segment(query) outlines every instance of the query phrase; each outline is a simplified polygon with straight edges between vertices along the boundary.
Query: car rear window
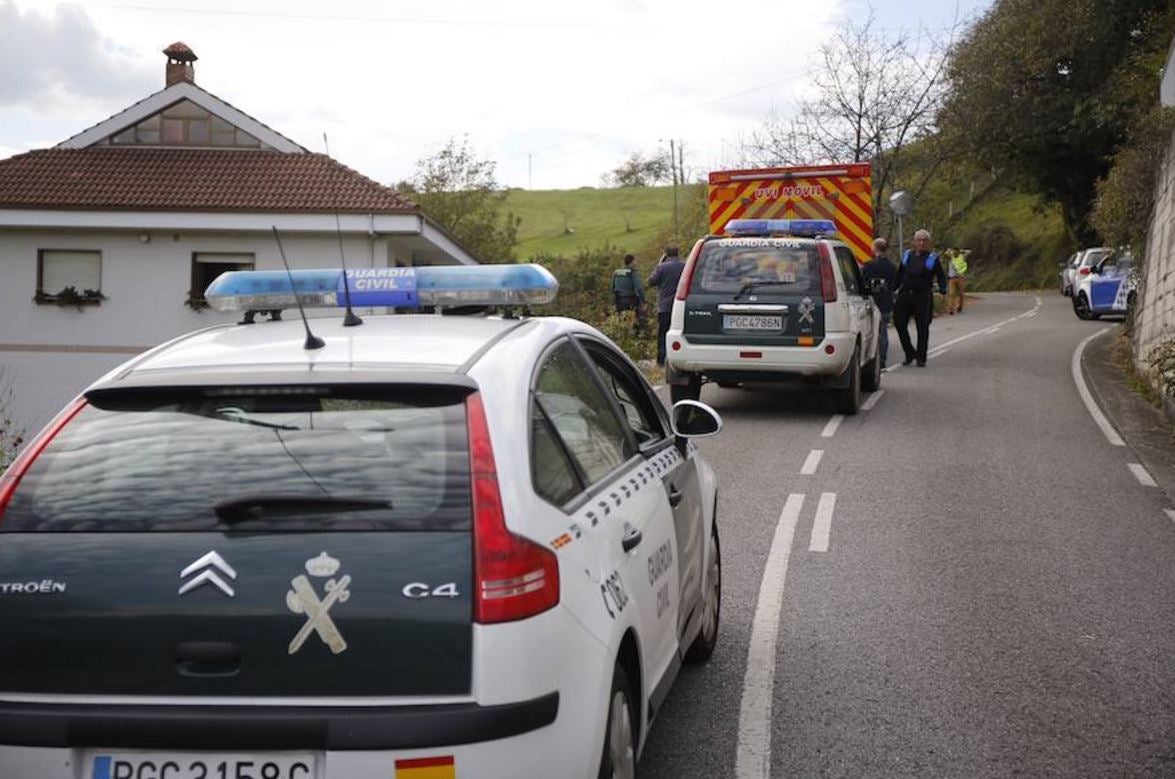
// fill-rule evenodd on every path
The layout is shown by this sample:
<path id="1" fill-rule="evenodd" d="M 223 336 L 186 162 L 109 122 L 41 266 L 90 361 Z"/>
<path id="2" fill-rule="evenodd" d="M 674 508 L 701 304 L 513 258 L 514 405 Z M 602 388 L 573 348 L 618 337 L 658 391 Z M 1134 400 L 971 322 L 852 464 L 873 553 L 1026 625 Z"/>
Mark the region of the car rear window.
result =
<path id="1" fill-rule="evenodd" d="M 56 436 L 23 477 L 0 524 L 0 531 L 75 531 L 340 530 L 467 530 L 470 525 L 469 465 L 463 393 L 445 387 L 420 390 L 319 386 L 315 387 L 213 388 L 141 392 L 108 392 L 95 396 Z"/>
<path id="2" fill-rule="evenodd" d="M 819 263 L 815 245 L 775 239 L 727 239 L 705 243 L 698 260 L 694 288 L 706 293 L 735 294 L 741 291 L 757 290 L 765 294 L 807 294 L 820 291 Z"/>

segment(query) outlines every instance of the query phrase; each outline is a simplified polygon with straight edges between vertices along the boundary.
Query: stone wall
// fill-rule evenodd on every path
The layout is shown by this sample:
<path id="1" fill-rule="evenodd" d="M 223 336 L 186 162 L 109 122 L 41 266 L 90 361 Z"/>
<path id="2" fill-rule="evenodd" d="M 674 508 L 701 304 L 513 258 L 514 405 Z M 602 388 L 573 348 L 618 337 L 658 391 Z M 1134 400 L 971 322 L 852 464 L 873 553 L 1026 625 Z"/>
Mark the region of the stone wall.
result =
<path id="1" fill-rule="evenodd" d="M 1141 370 L 1148 373 L 1147 359 L 1153 347 L 1163 340 L 1175 337 L 1175 132 L 1173 134 L 1156 180 L 1155 205 L 1148 235 L 1144 270 L 1137 307 L 1134 339 L 1135 361 Z"/>

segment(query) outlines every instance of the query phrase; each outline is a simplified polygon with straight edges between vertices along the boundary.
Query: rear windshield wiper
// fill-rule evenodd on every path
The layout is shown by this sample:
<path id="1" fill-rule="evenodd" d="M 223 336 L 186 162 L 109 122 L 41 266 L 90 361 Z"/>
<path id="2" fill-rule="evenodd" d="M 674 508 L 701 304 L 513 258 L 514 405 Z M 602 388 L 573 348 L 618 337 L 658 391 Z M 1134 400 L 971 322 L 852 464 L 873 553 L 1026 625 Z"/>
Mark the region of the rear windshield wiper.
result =
<path id="1" fill-rule="evenodd" d="M 734 296 L 735 300 L 739 299 L 745 294 L 759 287 L 778 285 L 787 285 L 795 282 L 777 280 L 758 280 L 746 282 Z"/>
<path id="2" fill-rule="evenodd" d="M 316 495 L 260 494 L 225 500 L 214 505 L 214 513 L 224 524 L 232 524 L 244 521 L 315 514 L 386 509 L 392 508 L 392 502 L 388 500 Z"/>
<path id="3" fill-rule="evenodd" d="M 287 424 L 269 422 L 245 416 L 243 412 L 226 409 L 218 409 L 216 412 L 216 418 L 229 421 L 272 429 L 281 430 L 300 430 L 300 426 Z"/>

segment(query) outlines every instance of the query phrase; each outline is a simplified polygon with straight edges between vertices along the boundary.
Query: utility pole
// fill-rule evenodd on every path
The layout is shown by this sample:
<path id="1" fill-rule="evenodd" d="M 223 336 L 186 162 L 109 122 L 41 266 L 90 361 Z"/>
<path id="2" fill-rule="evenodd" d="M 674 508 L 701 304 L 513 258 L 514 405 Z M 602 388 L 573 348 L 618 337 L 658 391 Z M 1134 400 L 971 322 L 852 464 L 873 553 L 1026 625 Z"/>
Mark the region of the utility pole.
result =
<path id="1" fill-rule="evenodd" d="M 670 148 L 670 156 L 669 160 L 672 172 L 673 190 L 674 241 L 675 245 L 680 245 L 679 230 L 678 205 L 678 173 L 676 161 L 675 141 L 671 138 L 669 142 Z"/>

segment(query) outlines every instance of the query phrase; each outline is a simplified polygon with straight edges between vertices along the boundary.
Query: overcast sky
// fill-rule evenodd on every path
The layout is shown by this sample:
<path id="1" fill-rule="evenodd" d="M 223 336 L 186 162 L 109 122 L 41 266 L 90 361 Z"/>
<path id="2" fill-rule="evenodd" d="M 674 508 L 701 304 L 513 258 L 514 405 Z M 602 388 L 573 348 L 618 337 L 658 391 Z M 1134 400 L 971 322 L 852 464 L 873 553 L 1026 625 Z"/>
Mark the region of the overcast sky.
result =
<path id="1" fill-rule="evenodd" d="M 497 178 L 503 185 L 541 189 L 593 186 L 630 151 L 650 152 L 670 138 L 685 140 L 687 167 L 698 172 L 736 162 L 739 146 L 773 109 L 785 113 L 805 87 L 807 62 L 845 16 L 867 13 L 869 0 L 740 0 L 736 3 L 692 0 L 353 0 L 121 0 L 63 3 L 34 0 L 0 0 L 0 149 L 0 156 L 51 146 L 162 88 L 166 45 L 183 40 L 197 53 L 196 84 L 308 148 L 321 152 L 323 131 L 329 134 L 332 156 L 377 180 L 389 184 L 413 176 L 416 161 L 438 150 L 449 137 L 467 135 L 479 156 L 497 161 Z M 938 35 L 955 20 L 982 12 L 993 0 L 874 0 L 878 25 Z"/>

